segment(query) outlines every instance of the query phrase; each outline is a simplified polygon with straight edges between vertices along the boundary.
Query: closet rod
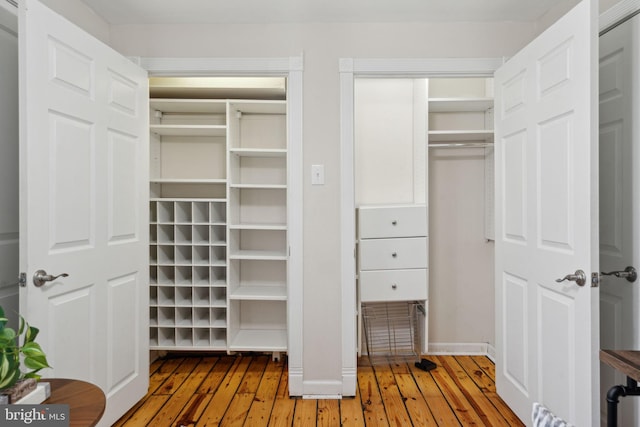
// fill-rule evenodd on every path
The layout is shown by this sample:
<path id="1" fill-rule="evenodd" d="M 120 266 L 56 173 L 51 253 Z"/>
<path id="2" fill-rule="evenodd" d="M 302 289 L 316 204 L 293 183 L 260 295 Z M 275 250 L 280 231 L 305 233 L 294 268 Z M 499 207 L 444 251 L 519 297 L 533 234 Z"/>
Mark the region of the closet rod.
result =
<path id="1" fill-rule="evenodd" d="M 427 145 L 430 148 L 476 148 L 493 147 L 493 143 L 432 143 Z"/>

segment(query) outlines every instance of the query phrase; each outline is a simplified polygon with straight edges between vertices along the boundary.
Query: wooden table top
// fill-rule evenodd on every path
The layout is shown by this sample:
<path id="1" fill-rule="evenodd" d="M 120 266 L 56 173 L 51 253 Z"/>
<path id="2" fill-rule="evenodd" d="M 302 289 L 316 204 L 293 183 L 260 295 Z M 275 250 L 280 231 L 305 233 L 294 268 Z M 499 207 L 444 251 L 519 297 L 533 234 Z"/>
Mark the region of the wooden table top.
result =
<path id="1" fill-rule="evenodd" d="M 104 412 L 106 403 L 106 399 L 102 390 L 95 385 L 84 381 L 69 379 L 59 379 L 47 378 L 40 381 L 50 383 L 51 387 L 51 396 L 42 403 L 55 404 L 69 404 L 70 427 L 92 427 L 96 425 L 101 418 Z"/>
<path id="2" fill-rule="evenodd" d="M 600 360 L 617 370 L 623 373 L 628 377 L 640 382 L 640 351 L 626 350 L 600 350 Z"/>

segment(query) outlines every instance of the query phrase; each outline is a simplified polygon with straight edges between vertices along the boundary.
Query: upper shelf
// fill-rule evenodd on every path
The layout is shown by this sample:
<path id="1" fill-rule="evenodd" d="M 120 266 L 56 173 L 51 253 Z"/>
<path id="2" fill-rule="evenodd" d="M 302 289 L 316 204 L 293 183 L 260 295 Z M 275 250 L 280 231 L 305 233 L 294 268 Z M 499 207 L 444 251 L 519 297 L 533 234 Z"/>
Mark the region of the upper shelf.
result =
<path id="1" fill-rule="evenodd" d="M 150 108 L 165 113 L 177 113 L 186 114 L 190 113 L 201 114 L 226 114 L 226 101 L 222 100 L 200 99 L 161 99 L 150 99 Z"/>
<path id="2" fill-rule="evenodd" d="M 258 100 L 260 101 L 240 101 L 234 100 L 230 102 L 230 113 L 255 114 L 286 114 L 286 110 L 287 106 L 286 101 Z"/>
<path id="3" fill-rule="evenodd" d="M 226 126 L 222 125 L 176 125 L 172 124 L 168 125 L 160 124 L 152 124 L 149 129 L 153 132 L 163 136 L 226 136 Z"/>
<path id="4" fill-rule="evenodd" d="M 488 110 L 492 108 L 494 104 L 494 98 L 431 98 L 428 100 L 429 106 L 429 112 L 480 112 Z"/>
<path id="5" fill-rule="evenodd" d="M 249 157 L 286 157 L 287 151 L 286 149 L 264 149 L 242 148 L 231 148 L 229 153 L 242 157 L 244 156 Z"/>
<path id="6" fill-rule="evenodd" d="M 434 142 L 451 142 L 472 141 L 493 142 L 494 136 L 494 131 L 492 130 L 436 130 L 428 132 L 428 137 L 429 143 Z"/>

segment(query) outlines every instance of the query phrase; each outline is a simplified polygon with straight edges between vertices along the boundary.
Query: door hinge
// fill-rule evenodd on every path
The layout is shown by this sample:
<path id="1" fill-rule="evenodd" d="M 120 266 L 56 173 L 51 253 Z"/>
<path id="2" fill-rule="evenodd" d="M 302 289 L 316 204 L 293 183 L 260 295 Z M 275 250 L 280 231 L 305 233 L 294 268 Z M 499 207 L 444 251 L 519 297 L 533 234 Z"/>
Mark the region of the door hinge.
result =
<path id="1" fill-rule="evenodd" d="M 25 272 L 21 272 L 19 275 L 18 282 L 19 286 L 22 287 L 26 287 L 27 281 L 27 277 Z"/>
<path id="2" fill-rule="evenodd" d="M 592 288 L 599 287 L 600 281 L 600 273 L 598 272 L 593 272 L 591 276 L 591 286 Z"/>

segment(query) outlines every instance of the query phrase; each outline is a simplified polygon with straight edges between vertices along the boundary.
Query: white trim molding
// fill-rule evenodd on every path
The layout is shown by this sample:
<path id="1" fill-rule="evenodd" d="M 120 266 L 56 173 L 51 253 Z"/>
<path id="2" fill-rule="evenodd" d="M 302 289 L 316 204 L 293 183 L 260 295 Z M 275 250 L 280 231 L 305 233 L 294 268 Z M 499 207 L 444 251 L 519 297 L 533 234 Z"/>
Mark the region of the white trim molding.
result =
<path id="1" fill-rule="evenodd" d="M 621 23 L 634 16 L 640 12 L 640 0 L 622 0 L 607 10 L 600 14 L 599 19 L 599 30 L 601 34 L 615 27 Z"/>
<path id="2" fill-rule="evenodd" d="M 291 72 L 303 72 L 303 56 L 282 58 L 171 58 L 143 57 L 139 59 L 139 65 L 155 76 L 209 76 L 222 75 L 230 73 L 234 75 L 287 75 Z"/>
<path id="3" fill-rule="evenodd" d="M 302 203 L 303 197 L 303 80 L 304 60 L 303 56 L 277 58 L 160 58 L 144 57 L 132 59 L 153 76 L 218 76 L 222 75 L 249 76 L 287 76 L 287 93 L 288 107 L 287 128 L 289 149 L 287 159 L 290 178 L 288 186 L 288 202 L 289 274 L 288 278 L 289 288 L 287 304 L 288 342 L 289 392 L 291 396 L 300 396 L 304 394 L 303 343 L 303 211 Z"/>
<path id="4" fill-rule="evenodd" d="M 356 297 L 355 234 L 354 145 L 354 81 L 356 77 L 480 77 L 493 76 L 494 71 L 504 62 L 502 58 L 451 58 L 419 59 L 415 58 L 405 59 L 369 59 L 341 58 L 339 62 L 340 82 L 340 172 L 341 180 L 340 197 L 341 203 L 340 212 L 341 266 L 342 300 L 341 312 L 343 321 L 342 334 L 342 396 L 355 396 L 357 380 L 357 336 L 356 329 L 357 301 Z"/>
<path id="5" fill-rule="evenodd" d="M 494 360 L 495 358 L 495 349 L 490 343 L 429 343 L 429 355 L 475 355 L 486 356 Z"/>

